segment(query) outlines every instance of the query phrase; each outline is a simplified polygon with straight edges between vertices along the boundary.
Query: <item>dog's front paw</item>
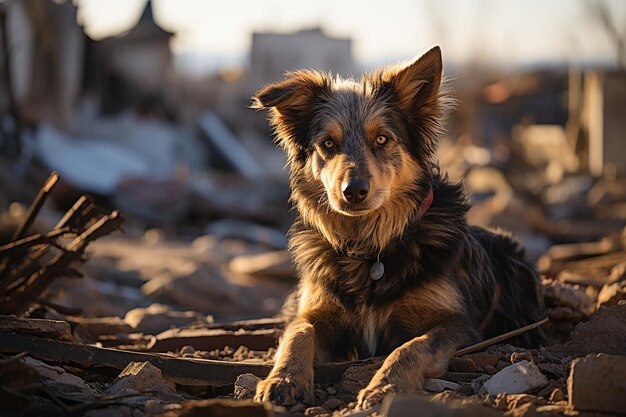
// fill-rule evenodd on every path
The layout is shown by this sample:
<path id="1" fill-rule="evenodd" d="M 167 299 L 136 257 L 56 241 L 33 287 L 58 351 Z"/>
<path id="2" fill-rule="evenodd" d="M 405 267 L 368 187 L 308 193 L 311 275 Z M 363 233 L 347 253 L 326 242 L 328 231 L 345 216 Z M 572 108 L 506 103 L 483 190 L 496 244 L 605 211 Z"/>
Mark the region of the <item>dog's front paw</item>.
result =
<path id="1" fill-rule="evenodd" d="M 258 382 L 256 390 L 255 401 L 260 402 L 272 402 L 278 405 L 289 406 L 294 405 L 299 402 L 306 404 L 313 404 L 313 397 L 312 382 L 298 381 L 298 379 L 291 376 L 279 376 L 273 377 L 271 376 L 266 379 Z"/>
<path id="2" fill-rule="evenodd" d="M 397 387 L 393 384 L 382 385 L 376 384 L 370 384 L 365 388 L 360 391 L 357 397 L 357 404 L 356 408 L 359 410 L 365 410 L 370 408 L 381 402 L 386 396 L 391 395 L 395 395 L 397 392 Z"/>

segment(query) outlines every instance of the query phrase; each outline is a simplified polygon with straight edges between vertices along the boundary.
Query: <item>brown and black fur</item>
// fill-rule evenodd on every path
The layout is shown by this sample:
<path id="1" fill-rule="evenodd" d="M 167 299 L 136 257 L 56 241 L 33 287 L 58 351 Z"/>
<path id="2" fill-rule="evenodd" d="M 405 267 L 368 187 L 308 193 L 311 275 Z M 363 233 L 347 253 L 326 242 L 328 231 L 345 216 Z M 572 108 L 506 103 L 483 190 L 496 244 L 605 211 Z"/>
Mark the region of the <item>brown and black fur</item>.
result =
<path id="1" fill-rule="evenodd" d="M 312 399 L 314 361 L 346 360 L 377 355 L 389 355 L 368 386 L 357 397 L 361 408 L 377 402 L 387 393 L 420 391 L 424 377 L 443 373 L 448 358 L 458 348 L 539 320 L 542 308 L 537 274 L 524 259 L 524 251 L 510 236 L 468 225 L 465 218 L 469 207 L 460 184 L 450 183 L 437 167 L 435 153 L 444 114 L 451 102 L 442 83 L 441 53 L 437 46 L 409 65 L 390 67 L 364 76 L 359 80 L 344 80 L 314 71 L 292 72 L 285 81 L 264 87 L 256 96 L 256 108 L 270 108 L 278 142 L 287 152 L 290 166 L 292 199 L 299 214 L 290 232 L 290 245 L 300 277 L 297 312 L 281 341 L 272 373 L 257 386 L 257 399 L 287 405 Z M 501 295 L 497 309 L 481 335 L 478 329 L 492 305 L 496 283 L 500 283 Z M 379 258 L 385 266 L 384 276 L 376 281 L 369 277 L 370 266 Z M 523 335 L 517 342 L 528 345 L 540 341 L 540 331 Z M 432 188 L 435 200 L 422 217 L 420 206 Z M 365 196 L 363 200 L 345 191 L 358 182 Z"/>

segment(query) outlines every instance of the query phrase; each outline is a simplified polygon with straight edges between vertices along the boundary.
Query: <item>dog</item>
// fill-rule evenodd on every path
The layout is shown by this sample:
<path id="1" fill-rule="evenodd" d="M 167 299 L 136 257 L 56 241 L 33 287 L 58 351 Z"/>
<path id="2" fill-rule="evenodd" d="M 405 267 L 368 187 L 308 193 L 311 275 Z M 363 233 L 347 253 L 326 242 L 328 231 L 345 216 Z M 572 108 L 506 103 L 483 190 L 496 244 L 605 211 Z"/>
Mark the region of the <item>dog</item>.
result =
<path id="1" fill-rule="evenodd" d="M 449 359 L 458 348 L 537 321 L 543 316 L 541 290 L 537 273 L 524 258 L 524 249 L 506 233 L 470 226 L 465 219 L 469 206 L 461 184 L 451 182 L 439 169 L 435 154 L 445 115 L 453 102 L 443 79 L 441 49 L 436 46 L 409 64 L 392 66 L 363 75 L 360 79 L 346 79 L 311 70 L 292 71 L 283 81 L 263 87 L 253 99 L 253 109 L 268 109 L 278 143 L 286 151 L 290 173 L 291 199 L 298 214 L 289 233 L 289 244 L 299 276 L 295 312 L 280 341 L 273 368 L 266 379 L 258 383 L 255 399 L 288 406 L 298 402 L 313 403 L 314 362 L 351 360 L 378 355 L 388 355 L 368 385 L 357 395 L 358 408 L 367 408 L 381 401 L 386 394 L 420 392 L 425 377 L 442 375 Z M 544 340 L 540 329 L 518 338 L 517 342 L 529 346 Z"/>

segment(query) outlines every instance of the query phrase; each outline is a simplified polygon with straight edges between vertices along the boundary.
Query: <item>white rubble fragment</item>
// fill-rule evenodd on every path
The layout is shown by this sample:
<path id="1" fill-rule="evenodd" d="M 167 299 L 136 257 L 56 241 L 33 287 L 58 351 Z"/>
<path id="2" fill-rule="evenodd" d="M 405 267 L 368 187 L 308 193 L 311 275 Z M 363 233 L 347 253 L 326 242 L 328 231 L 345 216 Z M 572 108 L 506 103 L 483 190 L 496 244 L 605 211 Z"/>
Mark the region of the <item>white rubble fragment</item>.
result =
<path id="1" fill-rule="evenodd" d="M 523 360 L 503 369 L 491 377 L 482 387 L 481 392 L 495 395 L 502 393 L 513 394 L 518 394 L 525 393 L 534 389 L 542 387 L 548 383 L 547 378 L 543 375 L 539 369 L 534 363 Z"/>

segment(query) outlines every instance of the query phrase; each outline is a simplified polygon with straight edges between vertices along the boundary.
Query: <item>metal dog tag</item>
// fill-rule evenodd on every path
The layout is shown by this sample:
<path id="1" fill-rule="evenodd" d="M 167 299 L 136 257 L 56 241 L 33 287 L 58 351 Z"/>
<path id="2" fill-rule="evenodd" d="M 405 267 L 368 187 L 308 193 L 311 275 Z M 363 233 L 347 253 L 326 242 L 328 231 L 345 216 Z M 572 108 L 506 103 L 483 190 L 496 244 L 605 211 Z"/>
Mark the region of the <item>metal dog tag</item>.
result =
<path id="1" fill-rule="evenodd" d="M 370 269 L 370 275 L 371 279 L 376 280 L 378 280 L 383 276 L 384 272 L 384 266 L 382 262 L 378 261 L 377 261 L 372 264 L 372 265 Z"/>

